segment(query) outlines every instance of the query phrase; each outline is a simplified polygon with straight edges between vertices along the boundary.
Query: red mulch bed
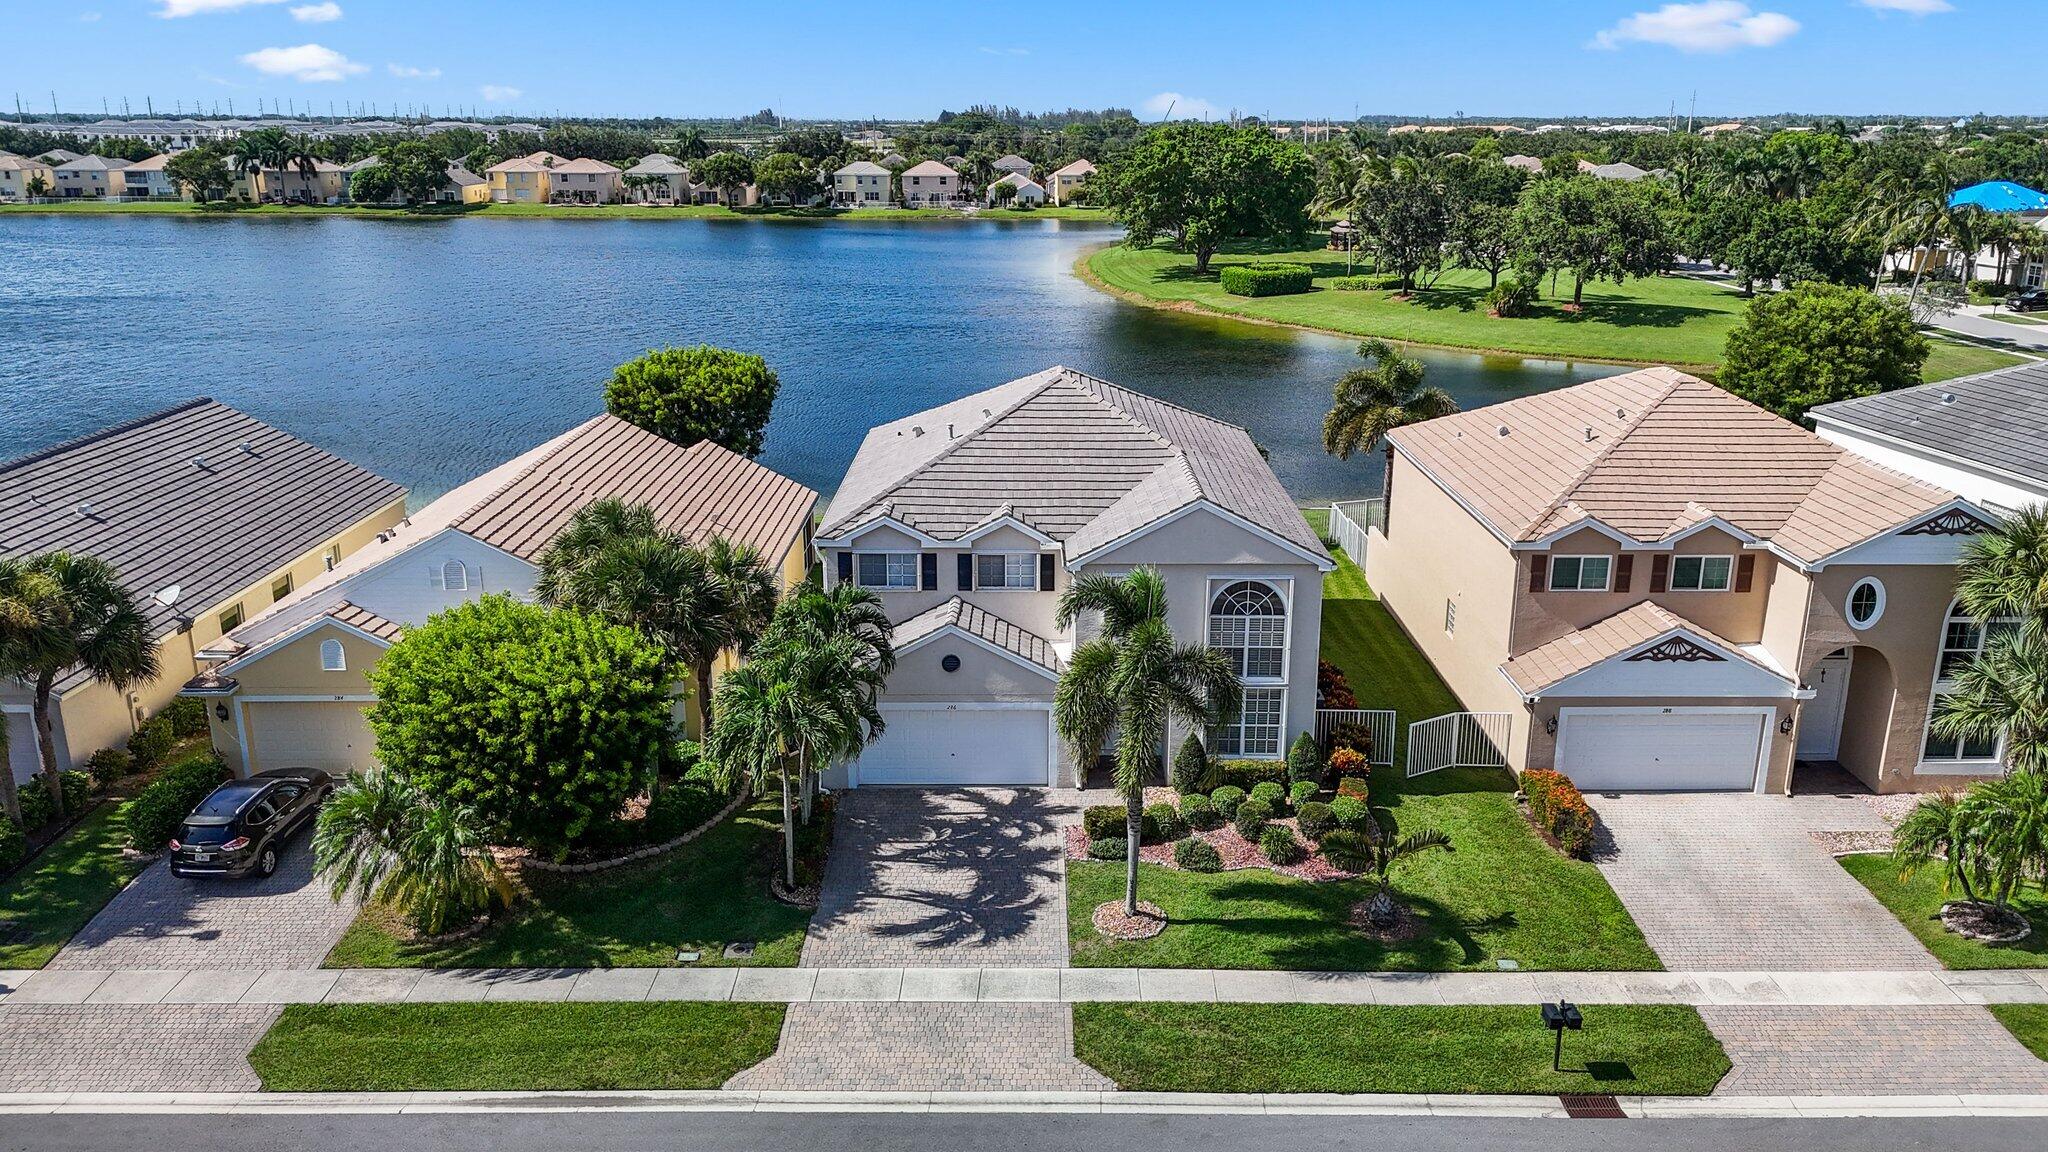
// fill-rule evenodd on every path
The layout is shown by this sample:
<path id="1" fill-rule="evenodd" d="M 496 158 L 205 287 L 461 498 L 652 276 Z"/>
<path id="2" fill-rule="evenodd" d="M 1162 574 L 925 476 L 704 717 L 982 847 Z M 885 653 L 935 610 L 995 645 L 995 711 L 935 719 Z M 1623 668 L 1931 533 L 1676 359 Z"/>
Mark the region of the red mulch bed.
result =
<path id="1" fill-rule="evenodd" d="M 1092 913 L 1092 921 L 1098 932 L 1106 936 L 1125 941 L 1151 938 L 1162 933 L 1167 923 L 1164 911 L 1150 901 L 1138 901 L 1139 913 L 1135 916 L 1126 914 L 1122 900 L 1101 903 Z"/>
<path id="2" fill-rule="evenodd" d="M 1275 865 L 1266 858 L 1255 842 L 1248 841 L 1227 823 L 1217 829 L 1191 832 L 1190 836 L 1207 842 L 1218 852 L 1224 871 L 1262 869 L 1301 880 L 1318 881 L 1351 879 L 1358 875 L 1338 868 L 1314 851 L 1314 845 L 1301 837 L 1292 817 L 1271 822 L 1294 831 L 1296 840 L 1312 851 L 1301 863 L 1287 866 Z M 1173 844 L 1142 845 L 1140 852 L 1140 862 L 1180 871 L 1174 859 Z M 1088 860 L 1086 832 L 1077 824 L 1065 829 L 1065 843 L 1068 859 Z"/>

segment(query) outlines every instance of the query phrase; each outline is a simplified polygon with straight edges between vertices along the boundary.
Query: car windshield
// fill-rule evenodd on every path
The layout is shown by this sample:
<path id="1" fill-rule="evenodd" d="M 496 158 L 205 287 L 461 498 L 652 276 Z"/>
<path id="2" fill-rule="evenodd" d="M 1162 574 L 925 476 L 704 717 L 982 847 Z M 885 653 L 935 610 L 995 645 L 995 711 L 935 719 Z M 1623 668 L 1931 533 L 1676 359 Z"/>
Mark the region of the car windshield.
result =
<path id="1" fill-rule="evenodd" d="M 181 843 L 188 846 L 205 846 L 223 843 L 229 838 L 230 830 L 228 826 L 216 824 L 185 824 L 179 838 Z"/>
<path id="2" fill-rule="evenodd" d="M 212 793 L 191 813 L 194 817 L 230 818 L 243 807 L 260 789 L 237 784 L 223 786 Z"/>

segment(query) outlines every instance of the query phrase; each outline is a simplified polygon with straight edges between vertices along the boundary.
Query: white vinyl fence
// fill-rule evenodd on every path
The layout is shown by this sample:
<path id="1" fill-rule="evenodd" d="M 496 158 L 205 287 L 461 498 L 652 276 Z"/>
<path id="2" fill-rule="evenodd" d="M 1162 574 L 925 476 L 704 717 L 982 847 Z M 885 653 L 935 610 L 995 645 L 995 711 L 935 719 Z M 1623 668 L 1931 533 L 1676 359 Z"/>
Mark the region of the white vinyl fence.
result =
<path id="1" fill-rule="evenodd" d="M 1330 505 L 1329 534 L 1356 564 L 1365 564 L 1368 530 L 1383 524 L 1383 500 L 1374 499 L 1337 503 Z"/>
<path id="2" fill-rule="evenodd" d="M 1503 712 L 1456 712 L 1412 723 L 1408 731 L 1406 775 L 1412 777 L 1450 767 L 1505 767 L 1511 720 L 1510 714 Z"/>
<path id="3" fill-rule="evenodd" d="M 1318 743 L 1326 746 L 1332 731 L 1341 725 L 1354 724 L 1365 726 L 1369 732 L 1370 746 L 1367 756 L 1369 764 L 1389 766 L 1393 765 L 1396 730 L 1396 712 L 1389 710 L 1348 709 L 1318 709 L 1316 713 L 1315 735 Z"/>

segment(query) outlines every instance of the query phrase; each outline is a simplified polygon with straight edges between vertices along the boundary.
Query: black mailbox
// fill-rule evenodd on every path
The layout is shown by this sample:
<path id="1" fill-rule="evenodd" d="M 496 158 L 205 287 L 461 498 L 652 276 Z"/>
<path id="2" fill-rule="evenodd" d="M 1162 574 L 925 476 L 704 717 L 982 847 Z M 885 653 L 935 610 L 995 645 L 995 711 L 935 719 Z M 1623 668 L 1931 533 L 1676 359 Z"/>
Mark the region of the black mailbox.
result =
<path id="1" fill-rule="evenodd" d="M 1546 1028 L 1555 1031 L 1570 1030 L 1574 1031 L 1581 1030 L 1583 1026 L 1583 1015 L 1576 1005 L 1561 1000 L 1555 1004 L 1542 1004 L 1542 1014 Z"/>

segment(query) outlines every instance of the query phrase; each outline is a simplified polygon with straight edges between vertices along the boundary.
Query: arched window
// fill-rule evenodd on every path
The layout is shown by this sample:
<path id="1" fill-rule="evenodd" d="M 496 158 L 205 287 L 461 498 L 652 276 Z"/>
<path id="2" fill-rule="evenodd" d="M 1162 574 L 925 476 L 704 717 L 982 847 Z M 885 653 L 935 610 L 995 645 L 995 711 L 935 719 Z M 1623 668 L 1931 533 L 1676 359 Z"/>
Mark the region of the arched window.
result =
<path id="1" fill-rule="evenodd" d="M 1952 739 L 1937 735 L 1933 729 L 1933 720 L 1938 714 L 1943 697 L 1957 689 L 1956 676 L 1983 652 L 1989 640 L 2020 622 L 2013 618 L 2000 618 L 1985 624 L 1972 617 L 1958 600 L 1951 603 L 1944 619 L 1934 686 L 1929 708 L 1923 756 L 1924 761 L 1987 761 L 1999 759 L 1999 741 L 1974 738 Z"/>
<path id="2" fill-rule="evenodd" d="M 344 647 L 339 639 L 329 638 L 322 641 L 320 648 L 320 658 L 323 671 L 337 672 L 346 670 L 346 659 Z"/>
<path id="3" fill-rule="evenodd" d="M 1281 753 L 1285 719 L 1287 617 L 1284 597 L 1271 586 L 1256 581 L 1235 581 L 1216 593 L 1210 606 L 1209 644 L 1229 657 L 1236 672 L 1246 683 L 1241 711 L 1226 724 L 1211 730 L 1209 747 L 1219 755 L 1252 757 L 1277 756 Z"/>
<path id="4" fill-rule="evenodd" d="M 443 565 L 442 572 L 444 589 L 451 591 L 466 591 L 469 586 L 468 574 L 462 562 L 458 560 L 449 560 Z"/>

